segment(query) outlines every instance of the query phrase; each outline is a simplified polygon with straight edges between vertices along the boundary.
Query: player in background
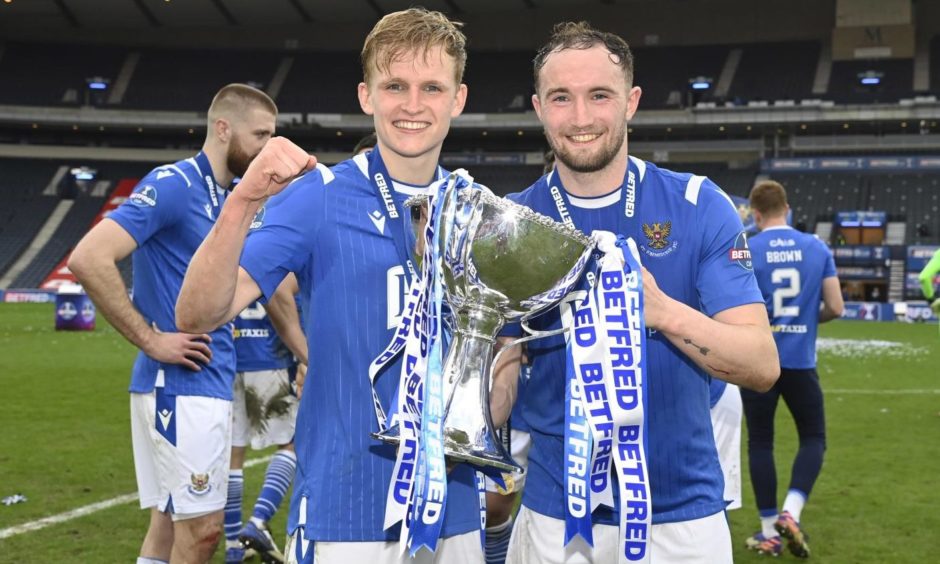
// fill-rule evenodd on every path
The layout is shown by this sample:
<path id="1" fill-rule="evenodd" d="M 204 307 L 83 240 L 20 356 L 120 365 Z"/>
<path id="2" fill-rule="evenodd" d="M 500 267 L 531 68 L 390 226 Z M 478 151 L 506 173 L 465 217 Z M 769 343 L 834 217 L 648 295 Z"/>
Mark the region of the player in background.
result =
<path id="1" fill-rule="evenodd" d="M 810 553 L 806 535 L 801 527 L 801 513 L 821 470 L 826 443 L 823 395 L 816 370 L 816 341 L 818 324 L 838 318 L 842 315 L 844 304 L 831 250 L 814 235 L 801 233 L 786 224 L 788 208 L 785 188 L 775 181 L 764 181 L 754 187 L 750 195 L 750 203 L 759 232 L 749 240 L 754 269 L 766 304 L 766 309 L 780 356 L 781 375 L 772 389 L 764 393 L 741 389 L 748 432 L 748 449 L 750 473 L 761 522 L 761 530 L 746 541 L 748 548 L 775 556 L 782 551 L 781 536 L 785 538 L 791 553 L 805 559 Z M 780 513 L 777 504 L 777 480 L 773 454 L 775 413 L 780 396 L 786 402 L 795 422 L 799 438 L 799 447 L 792 467 L 789 488 Z"/>
<path id="2" fill-rule="evenodd" d="M 742 508 L 741 445 L 741 431 L 743 420 L 743 406 L 739 387 L 717 378 L 712 378 L 709 385 L 710 411 L 714 437 L 724 480 L 724 500 L 729 501 L 726 511 Z"/>
<path id="3" fill-rule="evenodd" d="M 939 249 L 925 266 L 918 276 L 924 297 L 929 301 L 931 301 L 930 306 L 936 316 L 940 317 L 940 298 L 935 298 L 934 280 L 940 272 L 940 249 Z"/>
<path id="4" fill-rule="evenodd" d="M 467 89 L 461 82 L 466 58 L 465 38 L 458 26 L 438 12 L 411 9 L 386 15 L 366 38 L 362 53 L 364 80 L 357 89 L 362 110 L 373 118 L 379 144 L 371 151 L 327 169 L 287 139 L 277 138 L 268 145 L 234 191 L 220 219 L 192 261 L 177 306 L 178 322 L 191 330 L 219 325 L 262 295 L 270 296 L 288 272 L 296 272 L 302 294 L 310 300 L 306 327 L 310 358 L 314 358 L 301 399 L 295 438 L 298 465 L 289 518 L 288 562 L 342 563 L 361 562 L 375 564 L 410 560 L 398 541 L 398 525 L 384 530 L 385 502 L 395 459 L 395 449 L 368 436 L 378 430 L 367 366 L 388 345 L 402 313 L 407 266 L 415 240 L 402 205 L 408 197 L 425 192 L 431 184 L 447 175 L 437 164 L 451 120 L 463 111 Z M 449 471 L 442 537 L 435 553 L 419 552 L 417 562 L 482 563 L 479 500 L 473 469 L 461 464 Z M 374 382 L 378 397 L 387 407 L 398 384 L 401 357 Z M 267 200 L 264 222 L 245 239 L 253 219 Z M 513 397 L 497 398 L 502 406 L 511 406 Z M 505 393 L 515 394 L 511 379 Z M 287 186 L 301 172 L 303 177 Z"/>
<path id="5" fill-rule="evenodd" d="M 769 389 L 777 375 L 776 353 L 750 263 L 734 254 L 743 226 L 726 194 L 704 177 L 675 173 L 628 155 L 627 124 L 637 109 L 642 90 L 633 85 L 633 57 L 624 39 L 582 23 L 560 23 L 534 60 L 536 89 L 532 101 L 556 157 L 556 168 L 525 191 L 510 198 L 558 221 L 567 219 L 585 234 L 598 229 L 633 238 L 640 247 L 643 270 L 649 392 L 647 465 L 652 496 L 652 563 L 731 563 L 731 534 L 724 513 L 722 477 L 709 417 L 708 376 L 759 389 Z M 593 514 L 593 549 L 577 536 L 565 547 L 566 469 L 565 439 L 566 357 L 564 337 L 558 336 L 527 343 L 532 372 L 523 401 L 523 415 L 533 437 L 522 507 L 514 526 L 507 562 L 522 564 L 532 562 L 618 562 L 618 519 L 612 510 L 601 505 Z M 561 326 L 558 312 L 552 312 L 532 320 L 535 329 L 548 330 Z"/>
<path id="6" fill-rule="evenodd" d="M 221 538 L 231 443 L 232 387 L 236 370 L 230 316 L 206 334 L 179 332 L 173 310 L 189 260 L 218 217 L 233 179 L 242 175 L 275 131 L 277 107 L 265 93 L 246 85 L 232 84 L 218 91 L 208 111 L 207 134 L 201 151 L 194 157 L 156 168 L 141 180 L 128 200 L 84 236 L 69 259 L 69 266 L 104 316 L 120 333 L 140 350 L 132 371 L 130 390 L 132 441 L 141 508 L 150 508 L 150 523 L 137 560 L 138 564 L 208 561 Z M 115 263 L 133 253 L 134 296 L 131 302 Z"/>
<path id="7" fill-rule="evenodd" d="M 296 463 L 293 440 L 298 398 L 292 388 L 291 370 L 297 370 L 294 356 L 278 335 L 264 306 L 256 301 L 235 318 L 236 377 L 234 387 L 232 457 L 225 514 L 226 562 L 243 562 L 247 548 L 255 551 L 264 563 L 282 563 L 284 559 L 266 525 L 274 516 L 293 479 Z M 242 526 L 242 501 L 244 489 L 243 469 L 246 451 L 249 444 L 255 451 L 277 444 L 277 450 L 267 468 L 261 490 L 249 521 Z M 276 299 L 287 299 L 285 310 L 299 338 L 303 339 L 296 307 L 290 295 L 275 294 Z"/>

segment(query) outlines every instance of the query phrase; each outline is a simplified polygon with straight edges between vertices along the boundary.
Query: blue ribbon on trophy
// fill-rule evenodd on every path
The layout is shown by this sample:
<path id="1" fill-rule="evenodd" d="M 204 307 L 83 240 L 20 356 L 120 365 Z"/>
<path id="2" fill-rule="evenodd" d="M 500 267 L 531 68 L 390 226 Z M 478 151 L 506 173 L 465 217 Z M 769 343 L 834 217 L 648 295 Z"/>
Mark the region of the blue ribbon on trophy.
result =
<path id="1" fill-rule="evenodd" d="M 441 220 L 443 186 L 438 185 L 436 194 L 430 196 L 428 225 L 426 232 L 425 259 L 422 263 L 431 291 L 431 299 L 427 304 L 429 312 L 428 357 L 424 389 L 424 402 L 421 414 L 421 438 L 418 456 L 418 475 L 422 477 L 420 488 L 416 486 L 407 545 L 413 558 L 422 546 L 434 552 L 442 529 L 447 490 L 447 472 L 444 453 L 443 434 L 444 403 L 443 378 L 443 325 L 442 309 L 443 293 L 441 275 L 442 270 L 439 241 L 440 231 L 437 227 Z"/>
<path id="2" fill-rule="evenodd" d="M 594 446 L 590 472 L 591 478 L 583 496 L 579 490 L 567 489 L 568 502 L 576 508 L 583 499 L 593 501 L 592 493 L 608 490 L 610 483 L 607 473 L 612 458 L 617 473 L 619 493 L 620 562 L 648 562 L 652 511 L 651 493 L 648 478 L 645 417 L 647 390 L 645 363 L 645 326 L 643 316 L 642 271 L 634 241 L 606 232 L 594 232 L 594 237 L 602 254 L 596 282 L 581 303 L 570 301 L 569 403 L 582 403 L 582 409 L 569 408 L 568 413 L 583 412 L 590 427 Z M 566 543 L 580 534 L 591 545 L 593 539 L 584 533 L 590 526 L 590 511 L 585 515 L 566 515 Z M 586 470 L 579 465 L 568 464 L 565 485 L 583 478 Z M 565 442 L 576 446 L 581 427 L 575 422 L 566 426 Z M 598 504 L 589 502 L 588 506 L 592 509 Z"/>

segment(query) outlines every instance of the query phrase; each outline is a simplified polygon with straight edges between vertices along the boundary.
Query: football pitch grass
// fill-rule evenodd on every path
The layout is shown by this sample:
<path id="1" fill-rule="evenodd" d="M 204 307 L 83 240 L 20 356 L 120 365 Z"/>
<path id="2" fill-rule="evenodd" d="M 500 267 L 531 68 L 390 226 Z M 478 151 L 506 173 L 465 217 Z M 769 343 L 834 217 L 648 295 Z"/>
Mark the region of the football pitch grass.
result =
<path id="1" fill-rule="evenodd" d="M 936 326 L 838 321 L 822 326 L 819 374 L 826 397 L 828 447 L 823 471 L 802 517 L 809 535 L 813 561 L 832 563 L 923 563 L 940 561 L 940 337 Z M 0 507 L 0 537 L 11 528 L 136 491 L 131 453 L 127 385 L 134 349 L 99 317 L 96 332 L 55 332 L 52 304 L 0 304 L 0 498 L 22 493 L 29 501 Z M 118 563 L 133 562 L 149 519 L 133 500 L 50 526 L 0 538 L 0 563 L 36 563 L 59 562 Z M 730 513 L 736 562 L 757 562 L 770 559 L 743 550 L 744 539 L 759 528 L 744 453 L 741 458 L 744 477 L 744 508 Z M 777 420 L 777 462 L 781 504 L 797 439 L 791 417 L 781 402 Z M 245 517 L 257 494 L 266 464 L 246 468 Z M 270 527 L 278 542 L 283 540 L 285 504 Z M 223 562 L 221 548 L 212 562 Z"/>

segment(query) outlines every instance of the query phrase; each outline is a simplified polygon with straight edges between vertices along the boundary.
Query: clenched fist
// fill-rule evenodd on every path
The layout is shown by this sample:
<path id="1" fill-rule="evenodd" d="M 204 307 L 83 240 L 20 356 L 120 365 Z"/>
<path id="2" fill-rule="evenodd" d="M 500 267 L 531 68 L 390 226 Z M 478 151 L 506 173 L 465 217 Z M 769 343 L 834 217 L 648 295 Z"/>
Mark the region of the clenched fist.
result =
<path id="1" fill-rule="evenodd" d="M 233 193 L 247 200 L 254 201 L 263 200 L 278 193 L 296 177 L 315 168 L 317 163 L 316 158 L 286 138 L 282 137 L 273 137 L 265 146 L 259 154 L 255 157 L 241 180 L 236 187 Z"/>

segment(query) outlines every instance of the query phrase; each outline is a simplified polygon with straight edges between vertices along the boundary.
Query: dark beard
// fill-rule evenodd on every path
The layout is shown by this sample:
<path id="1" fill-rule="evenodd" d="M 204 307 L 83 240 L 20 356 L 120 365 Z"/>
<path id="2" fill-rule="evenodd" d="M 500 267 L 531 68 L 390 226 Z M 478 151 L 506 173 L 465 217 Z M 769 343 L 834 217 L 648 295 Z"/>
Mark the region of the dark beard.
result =
<path id="1" fill-rule="evenodd" d="M 226 158 L 226 165 L 228 169 L 235 177 L 240 178 L 244 176 L 248 168 L 254 157 L 249 155 L 243 150 L 241 145 L 236 138 L 233 138 L 229 146 Z"/>
<path id="2" fill-rule="evenodd" d="M 617 155 L 621 147 L 625 133 L 624 127 L 623 134 L 618 142 L 609 146 L 602 147 L 600 151 L 586 160 L 575 160 L 572 154 L 554 144 L 551 137 L 545 131 L 545 137 L 555 154 L 557 160 L 563 163 L 566 167 L 574 172 L 581 173 L 591 173 L 599 171 L 603 169 L 611 163 Z"/>

